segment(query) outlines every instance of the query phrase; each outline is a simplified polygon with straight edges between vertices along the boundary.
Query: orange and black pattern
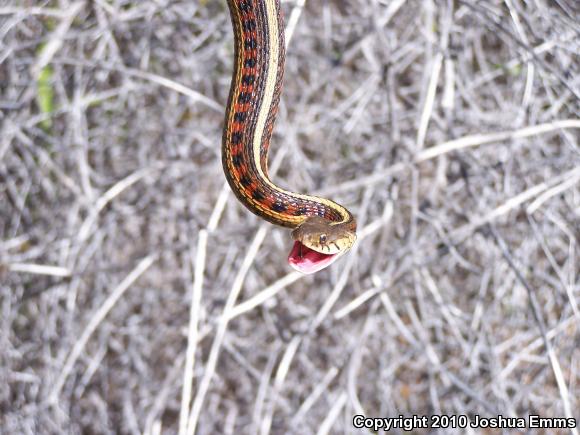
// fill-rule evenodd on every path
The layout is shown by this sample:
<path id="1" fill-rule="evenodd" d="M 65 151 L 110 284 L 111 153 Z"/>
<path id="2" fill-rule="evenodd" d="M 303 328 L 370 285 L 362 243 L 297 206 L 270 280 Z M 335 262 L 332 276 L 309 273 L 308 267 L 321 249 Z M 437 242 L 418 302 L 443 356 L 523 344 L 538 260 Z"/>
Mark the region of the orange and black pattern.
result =
<path id="1" fill-rule="evenodd" d="M 232 81 L 226 113 L 222 147 L 222 161 L 227 180 L 238 199 L 252 212 L 272 223 L 287 227 L 295 227 L 304 221 L 308 216 L 319 216 L 334 222 L 343 222 L 353 219 L 349 212 L 337 204 L 325 199 L 288 192 L 274 185 L 267 177 L 268 150 L 281 93 L 285 56 L 283 20 L 278 0 L 227 0 L 234 29 L 235 51 L 235 61 Z M 257 123 L 268 80 L 275 85 L 273 94 L 263 130 L 258 132 Z M 278 59 L 275 65 L 270 65 L 271 42 L 278 45 Z M 275 22 L 269 21 L 267 7 L 275 7 Z M 270 26 L 275 26 L 277 37 L 273 40 Z M 260 168 L 255 167 L 258 159 Z M 254 158 L 259 152 L 259 159 Z"/>

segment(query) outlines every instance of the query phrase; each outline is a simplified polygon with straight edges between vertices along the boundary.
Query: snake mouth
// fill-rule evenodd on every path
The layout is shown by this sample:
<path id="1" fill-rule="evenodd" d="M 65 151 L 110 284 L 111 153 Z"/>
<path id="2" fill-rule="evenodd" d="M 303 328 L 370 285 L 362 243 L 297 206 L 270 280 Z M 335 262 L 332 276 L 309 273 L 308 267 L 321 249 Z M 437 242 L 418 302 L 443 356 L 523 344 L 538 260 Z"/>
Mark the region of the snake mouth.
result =
<path id="1" fill-rule="evenodd" d="M 295 241 L 292 249 L 288 257 L 288 264 L 296 270 L 304 274 L 311 274 L 321 270 L 333 263 L 339 256 L 338 254 L 326 254 L 318 252 L 306 246 L 299 241 Z"/>

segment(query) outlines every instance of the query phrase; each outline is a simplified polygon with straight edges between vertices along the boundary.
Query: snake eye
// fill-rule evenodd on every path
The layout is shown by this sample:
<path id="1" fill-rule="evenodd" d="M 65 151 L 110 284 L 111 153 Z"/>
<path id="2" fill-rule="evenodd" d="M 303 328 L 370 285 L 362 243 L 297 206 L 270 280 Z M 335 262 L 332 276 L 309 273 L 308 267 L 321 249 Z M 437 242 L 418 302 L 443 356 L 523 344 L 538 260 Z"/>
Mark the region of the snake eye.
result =
<path id="1" fill-rule="evenodd" d="M 319 237 L 319 244 L 324 245 L 327 241 L 327 235 L 325 234 L 321 234 Z"/>

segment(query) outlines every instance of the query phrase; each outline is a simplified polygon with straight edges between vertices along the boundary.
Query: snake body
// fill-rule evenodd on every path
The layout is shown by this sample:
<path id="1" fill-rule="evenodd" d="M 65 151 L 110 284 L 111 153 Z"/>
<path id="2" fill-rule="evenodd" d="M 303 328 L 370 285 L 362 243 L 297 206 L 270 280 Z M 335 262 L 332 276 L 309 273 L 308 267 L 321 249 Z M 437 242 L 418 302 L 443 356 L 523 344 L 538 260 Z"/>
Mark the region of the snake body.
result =
<path id="1" fill-rule="evenodd" d="M 227 0 L 234 32 L 235 56 L 233 74 L 226 112 L 222 146 L 222 161 L 225 175 L 236 197 L 252 212 L 271 223 L 294 229 L 293 238 L 314 251 L 333 255 L 348 250 L 355 241 L 356 222 L 352 214 L 344 207 L 328 199 L 287 191 L 274 184 L 268 177 L 268 151 L 281 94 L 285 59 L 284 27 L 279 0 Z"/>

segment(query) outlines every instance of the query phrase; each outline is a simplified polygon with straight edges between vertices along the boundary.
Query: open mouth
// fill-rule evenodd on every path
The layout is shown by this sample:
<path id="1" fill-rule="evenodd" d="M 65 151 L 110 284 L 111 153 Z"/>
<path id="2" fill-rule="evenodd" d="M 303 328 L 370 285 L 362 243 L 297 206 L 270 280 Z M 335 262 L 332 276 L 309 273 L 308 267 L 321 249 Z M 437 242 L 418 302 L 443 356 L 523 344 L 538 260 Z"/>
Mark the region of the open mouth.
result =
<path id="1" fill-rule="evenodd" d="M 304 274 L 311 274 L 321 270 L 331 264 L 338 258 L 338 254 L 326 254 L 320 253 L 309 248 L 304 245 L 299 241 L 295 241 L 292 249 L 288 257 L 288 263 L 296 270 Z"/>

